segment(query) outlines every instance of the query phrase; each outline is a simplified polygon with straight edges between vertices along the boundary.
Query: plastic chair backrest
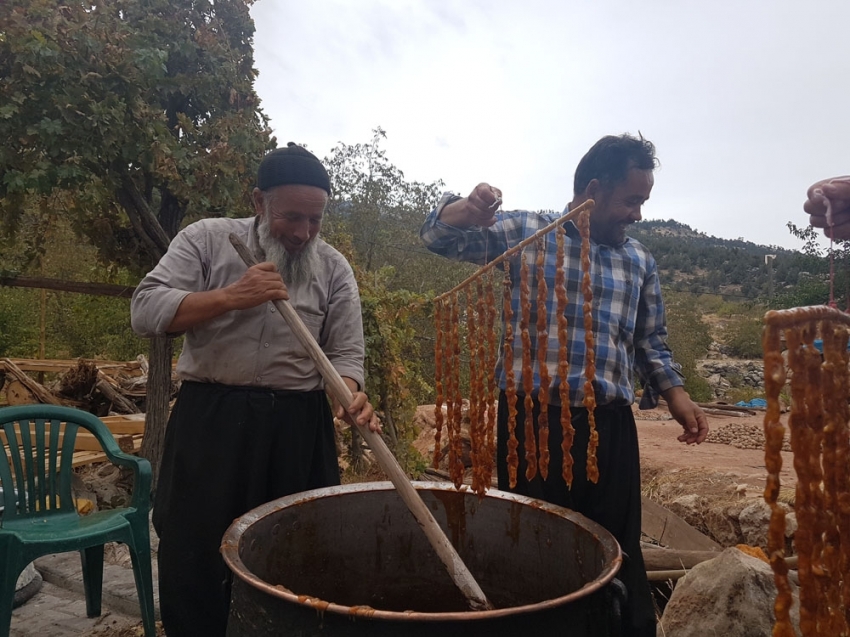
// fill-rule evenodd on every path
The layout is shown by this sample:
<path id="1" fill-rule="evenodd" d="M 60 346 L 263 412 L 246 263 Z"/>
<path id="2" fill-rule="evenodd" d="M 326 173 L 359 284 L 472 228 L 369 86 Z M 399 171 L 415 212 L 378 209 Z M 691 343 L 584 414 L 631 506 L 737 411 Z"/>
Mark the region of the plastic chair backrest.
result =
<path id="1" fill-rule="evenodd" d="M 45 410 L 20 407 L 0 410 L 0 436 L 8 446 L 0 456 L 0 501 L 4 509 L 0 523 L 16 518 L 50 516 L 61 514 L 77 514 L 71 493 L 71 479 L 74 447 L 79 426 L 79 410 L 59 407 L 49 407 L 47 413 L 36 413 Z"/>

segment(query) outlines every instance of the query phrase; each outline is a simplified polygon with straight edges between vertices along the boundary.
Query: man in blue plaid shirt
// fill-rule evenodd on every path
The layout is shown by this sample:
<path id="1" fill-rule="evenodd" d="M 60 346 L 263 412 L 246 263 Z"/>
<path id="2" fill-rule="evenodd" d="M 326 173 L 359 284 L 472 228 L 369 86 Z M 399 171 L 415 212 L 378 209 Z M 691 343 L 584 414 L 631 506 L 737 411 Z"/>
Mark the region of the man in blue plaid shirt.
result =
<path id="1" fill-rule="evenodd" d="M 514 361 L 499 360 L 496 371 L 499 385 L 497 470 L 499 487 L 574 509 L 606 527 L 616 538 L 627 557 L 618 576 L 628 589 L 628 600 L 623 619 L 623 636 L 655 636 L 655 612 L 640 550 L 641 519 L 639 446 L 633 413 L 635 372 L 643 382 L 645 399 L 652 407 L 659 393 L 665 399 L 671 414 L 685 429 L 678 439 L 686 444 L 703 443 L 708 433 L 708 419 L 683 388 L 683 379 L 668 347 L 664 308 L 655 260 L 643 245 L 625 235 L 628 225 L 641 219 L 641 206 L 649 199 L 657 163 L 653 144 L 645 139 L 626 135 L 602 137 L 581 160 L 575 172 L 574 197 L 567 210 L 593 198 L 596 206 L 591 217 L 591 269 L 596 375 L 593 383 L 597 407 L 594 413 L 599 439 L 598 453 L 599 483 L 591 483 L 586 476 L 586 456 L 589 433 L 587 410 L 582 406 L 585 347 L 582 306 L 580 249 L 581 237 L 572 222 L 565 224 L 565 270 L 567 275 L 570 409 L 576 434 L 572 448 L 574 478 L 569 488 L 560 473 L 562 459 L 559 395 L 557 318 L 554 314 L 555 232 L 545 235 L 545 275 L 548 288 L 549 346 L 547 364 L 552 382 L 548 409 L 550 468 L 546 481 L 538 474 L 529 482 L 525 476 L 522 375 L 522 349 L 519 339 L 519 254 L 512 261 Z M 465 199 L 447 192 L 421 228 L 421 239 L 431 251 L 451 259 L 485 264 L 555 220 L 560 215 L 525 212 L 498 212 L 502 192 L 483 182 Z M 519 396 L 515 431 L 520 449 L 516 489 L 509 489 L 507 459 L 508 421 L 504 366 L 512 364 Z M 534 421 L 537 428 L 539 375 L 536 326 L 536 303 L 533 303 L 529 331 L 533 348 Z M 531 300 L 536 299 L 534 245 L 529 250 Z"/>

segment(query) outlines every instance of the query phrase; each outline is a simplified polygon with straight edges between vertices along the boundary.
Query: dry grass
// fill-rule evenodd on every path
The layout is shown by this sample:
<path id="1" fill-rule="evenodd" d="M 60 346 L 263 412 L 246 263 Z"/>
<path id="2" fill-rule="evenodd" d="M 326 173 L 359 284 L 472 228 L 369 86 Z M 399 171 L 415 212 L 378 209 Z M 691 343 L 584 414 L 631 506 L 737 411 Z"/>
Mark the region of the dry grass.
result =
<path id="1" fill-rule="evenodd" d="M 703 469 L 681 469 L 669 471 L 654 467 L 647 467 L 642 470 L 642 494 L 663 506 L 680 497 L 695 494 L 699 495 L 714 505 L 721 505 L 725 503 L 731 503 L 739 499 L 736 493 L 737 481 L 728 475 L 707 472 Z"/>

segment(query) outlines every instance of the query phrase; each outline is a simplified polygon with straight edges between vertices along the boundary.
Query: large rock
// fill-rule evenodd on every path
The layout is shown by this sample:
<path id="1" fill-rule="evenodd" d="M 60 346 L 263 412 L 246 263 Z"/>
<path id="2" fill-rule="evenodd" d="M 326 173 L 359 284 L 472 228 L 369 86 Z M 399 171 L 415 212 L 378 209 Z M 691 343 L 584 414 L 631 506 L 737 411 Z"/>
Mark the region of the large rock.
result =
<path id="1" fill-rule="evenodd" d="M 743 500 L 727 505 L 714 506 L 706 510 L 704 517 L 704 523 L 710 536 L 723 546 L 733 546 L 743 542 L 738 518 L 746 504 Z"/>
<path id="2" fill-rule="evenodd" d="M 707 530 L 703 518 L 703 513 L 707 506 L 708 502 L 706 498 L 696 494 L 690 494 L 677 497 L 666 505 L 668 509 L 686 521 L 687 523 L 701 531 Z"/>
<path id="3" fill-rule="evenodd" d="M 767 547 L 767 533 L 769 526 L 771 514 L 771 508 L 764 500 L 760 499 L 754 502 L 743 509 L 738 518 L 741 531 L 745 543 L 751 546 L 756 546 Z"/>
<path id="4" fill-rule="evenodd" d="M 679 580 L 667 604 L 657 631 L 658 637 L 704 637 L 710 635 L 721 635 L 725 637 L 764 637 L 771 634 L 774 620 L 773 608 L 776 592 L 772 570 L 766 562 L 749 556 L 734 548 L 729 548 L 722 552 L 718 557 L 700 564 L 690 570 L 686 576 Z M 799 608 L 796 589 L 792 582 L 795 600 L 792 610 L 792 622 L 795 627 L 799 625 Z"/>

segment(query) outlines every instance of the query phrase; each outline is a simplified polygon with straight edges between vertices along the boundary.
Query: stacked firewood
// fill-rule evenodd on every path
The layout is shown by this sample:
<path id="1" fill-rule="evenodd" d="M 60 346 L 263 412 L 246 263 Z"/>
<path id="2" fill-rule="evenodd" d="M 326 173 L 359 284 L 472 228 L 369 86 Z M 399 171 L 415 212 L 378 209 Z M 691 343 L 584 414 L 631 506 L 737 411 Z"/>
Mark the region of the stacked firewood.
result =
<path id="1" fill-rule="evenodd" d="M 0 359 L 0 404 L 16 405 L 38 403 L 73 406 L 101 416 L 112 414 L 131 414 L 145 411 L 147 372 L 147 362 L 144 356 L 140 356 L 133 362 L 115 362 L 80 359 L 76 360 L 60 360 Z M 177 384 L 176 379 L 172 386 L 176 394 Z"/>

